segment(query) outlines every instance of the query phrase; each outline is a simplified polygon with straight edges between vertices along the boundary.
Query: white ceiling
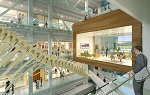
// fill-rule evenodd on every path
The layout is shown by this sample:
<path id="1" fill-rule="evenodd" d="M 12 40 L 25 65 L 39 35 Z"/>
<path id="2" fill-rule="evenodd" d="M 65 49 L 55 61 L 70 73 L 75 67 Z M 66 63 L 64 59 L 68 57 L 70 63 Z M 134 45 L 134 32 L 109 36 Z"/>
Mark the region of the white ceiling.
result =
<path id="1" fill-rule="evenodd" d="M 146 23 L 150 23 L 150 0 L 107 0 L 110 2 L 115 5 L 122 10 L 133 17 L 141 22 Z"/>
<path id="2" fill-rule="evenodd" d="M 65 18 L 62 19 L 73 22 L 77 22 L 82 19 L 82 18 L 85 14 L 86 13 L 82 13 L 79 11 L 76 12 L 71 9 L 67 8 L 67 9 L 62 6 L 54 5 L 53 6 L 53 17 L 56 18 L 60 18 L 60 17 L 62 14 Z M 33 5 L 34 9 L 32 10 L 34 10 L 34 14 L 44 15 L 47 16 L 48 6 L 47 0 L 34 0 L 34 5 L 33 3 L 34 7 Z M 28 0 L 23 0 L 23 2 L 16 6 L 14 9 L 21 11 L 27 12 L 28 10 Z M 0 3 L 0 7 L 4 7 L 7 8 L 9 7 L 18 1 L 19 0 L 1 0 Z M 74 7 L 73 6 L 79 1 L 77 0 L 54 0 L 57 1 L 62 2 L 62 4 L 64 4 L 68 2 L 68 6 Z M 89 7 L 92 8 L 96 7 L 98 6 L 98 2 L 102 1 L 100 0 L 89 0 Z M 80 0 L 82 1 L 75 7 L 84 11 L 84 0 Z M 60 15 L 58 15 L 58 12 L 57 14 L 56 10 L 58 11 Z"/>

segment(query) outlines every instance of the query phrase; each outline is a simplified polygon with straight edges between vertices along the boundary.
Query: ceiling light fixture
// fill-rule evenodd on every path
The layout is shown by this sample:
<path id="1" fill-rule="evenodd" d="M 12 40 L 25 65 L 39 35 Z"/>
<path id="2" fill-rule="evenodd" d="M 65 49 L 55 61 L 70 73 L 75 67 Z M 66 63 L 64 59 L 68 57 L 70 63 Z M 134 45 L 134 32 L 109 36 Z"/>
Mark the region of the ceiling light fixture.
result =
<path id="1" fill-rule="evenodd" d="M 40 11 L 42 11 L 41 9 Z"/>
<path id="2" fill-rule="evenodd" d="M 11 2 L 8 3 L 11 4 Z"/>
<path id="3" fill-rule="evenodd" d="M 23 5 L 21 5 L 19 6 L 23 7 Z"/>
<path id="4" fill-rule="evenodd" d="M 36 10 L 35 8 L 34 10 Z"/>

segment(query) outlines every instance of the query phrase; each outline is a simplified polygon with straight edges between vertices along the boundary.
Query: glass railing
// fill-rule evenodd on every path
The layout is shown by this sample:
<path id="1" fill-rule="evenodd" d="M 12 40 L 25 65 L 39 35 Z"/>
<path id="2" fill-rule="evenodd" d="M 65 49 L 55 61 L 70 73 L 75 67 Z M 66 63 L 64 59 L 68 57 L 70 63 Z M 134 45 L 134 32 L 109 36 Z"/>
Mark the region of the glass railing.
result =
<path id="1" fill-rule="evenodd" d="M 21 27 L 19 28 L 24 28 L 25 26 L 25 29 L 29 29 L 31 27 L 36 27 L 34 28 L 38 27 L 36 28 L 42 28 L 44 31 L 44 29 L 48 29 L 48 26 L 44 26 L 44 23 L 43 23 L 39 25 L 39 23 L 37 24 L 33 24 L 33 26 L 29 25 L 28 25 L 25 23 L 18 23 L 14 22 L 16 23 L 12 22 L 3 20 L 0 20 L 0 24 L 6 24 L 8 28 L 9 27 L 13 27 L 12 28 L 16 26 L 17 26 L 17 28 Z M 65 27 L 64 25 L 60 25 L 55 23 L 52 23 L 52 29 L 57 29 L 61 30 L 68 31 Z M 69 29 L 69 31 L 72 31 L 72 27 L 71 26 L 67 26 Z"/>
<path id="2" fill-rule="evenodd" d="M 42 94 L 38 94 L 43 92 L 46 93 L 53 91 L 53 92 L 57 90 L 66 86 L 71 85 L 75 83 L 79 82 L 86 79 L 86 78 L 83 77 L 77 74 L 70 74 L 72 75 L 65 76 L 63 80 L 63 78 L 58 78 L 51 81 L 51 85 L 50 89 L 49 86 L 48 82 L 44 83 L 43 84 L 42 88 L 38 90 L 34 90 L 33 94 L 37 95 L 41 95 Z M 46 90 L 49 89 L 51 90 Z"/>
<path id="3" fill-rule="evenodd" d="M 119 77 L 118 77 L 115 79 L 107 83 L 101 87 L 100 87 L 97 89 L 96 89 L 86 95 L 134 95 L 134 94 L 132 84 L 132 78 L 134 77 L 127 74 L 124 75 Z M 133 93 L 133 94 L 122 94 L 125 93 L 128 91 L 128 93 Z"/>

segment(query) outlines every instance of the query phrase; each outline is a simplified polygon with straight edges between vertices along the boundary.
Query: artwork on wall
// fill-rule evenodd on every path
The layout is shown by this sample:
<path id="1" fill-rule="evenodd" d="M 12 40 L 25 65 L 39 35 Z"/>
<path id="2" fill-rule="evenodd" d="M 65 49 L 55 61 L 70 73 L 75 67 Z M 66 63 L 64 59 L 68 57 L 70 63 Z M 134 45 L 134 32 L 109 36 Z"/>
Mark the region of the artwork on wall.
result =
<path id="1" fill-rule="evenodd" d="M 81 49 L 88 49 L 89 47 L 89 43 L 81 43 L 80 46 Z"/>

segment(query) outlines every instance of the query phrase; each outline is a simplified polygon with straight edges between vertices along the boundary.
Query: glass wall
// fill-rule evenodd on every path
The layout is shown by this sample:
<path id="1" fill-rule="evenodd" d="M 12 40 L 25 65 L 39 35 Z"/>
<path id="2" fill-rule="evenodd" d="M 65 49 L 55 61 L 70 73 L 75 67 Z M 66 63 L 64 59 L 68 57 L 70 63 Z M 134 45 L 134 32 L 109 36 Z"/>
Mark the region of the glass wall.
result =
<path id="1" fill-rule="evenodd" d="M 21 24 L 28 25 L 28 17 L 27 12 L 20 11 L 16 10 L 11 10 L 9 11 L 1 17 L 0 16 L 0 21 L 5 22 L 16 23 Z M 44 27 L 48 27 L 44 25 L 47 23 L 45 22 L 48 21 L 48 17 L 47 16 L 39 15 L 35 15 L 34 13 L 33 21 L 33 25 L 35 26 Z M 61 19 L 52 18 L 52 27 L 56 29 L 58 29 L 67 30 L 66 26 L 64 24 Z M 70 30 L 72 30 L 72 26 L 73 22 L 68 21 L 64 21 L 67 26 Z M 0 13 L 4 12 L 7 8 L 0 7 Z M 19 18 L 19 13 L 21 17 L 21 21 L 19 23 L 18 16 Z"/>
<path id="2" fill-rule="evenodd" d="M 126 27 L 122 27 L 110 29 L 97 31 L 87 33 L 77 34 L 77 57 L 82 57 L 89 58 L 89 59 L 102 61 L 125 65 L 132 66 L 132 26 L 124 26 Z"/>

